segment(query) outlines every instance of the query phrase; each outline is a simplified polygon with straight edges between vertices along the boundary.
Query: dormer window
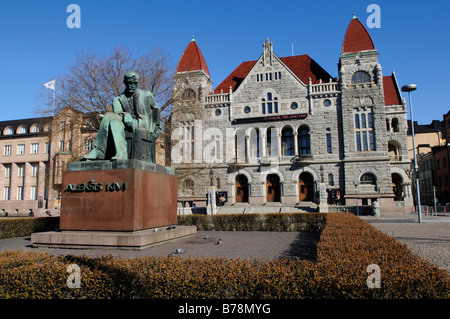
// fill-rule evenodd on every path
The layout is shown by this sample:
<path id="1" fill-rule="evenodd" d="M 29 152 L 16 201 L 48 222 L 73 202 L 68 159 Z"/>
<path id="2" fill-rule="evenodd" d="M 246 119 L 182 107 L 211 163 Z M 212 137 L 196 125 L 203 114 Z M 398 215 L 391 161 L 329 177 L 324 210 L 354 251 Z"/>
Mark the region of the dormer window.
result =
<path id="1" fill-rule="evenodd" d="M 363 83 L 371 82 L 371 80 L 370 76 L 367 72 L 363 71 L 358 71 L 353 74 L 351 81 L 352 84 Z"/>
<path id="2" fill-rule="evenodd" d="M 17 134 L 23 134 L 27 133 L 27 130 L 25 126 L 24 125 L 20 125 L 17 130 Z"/>

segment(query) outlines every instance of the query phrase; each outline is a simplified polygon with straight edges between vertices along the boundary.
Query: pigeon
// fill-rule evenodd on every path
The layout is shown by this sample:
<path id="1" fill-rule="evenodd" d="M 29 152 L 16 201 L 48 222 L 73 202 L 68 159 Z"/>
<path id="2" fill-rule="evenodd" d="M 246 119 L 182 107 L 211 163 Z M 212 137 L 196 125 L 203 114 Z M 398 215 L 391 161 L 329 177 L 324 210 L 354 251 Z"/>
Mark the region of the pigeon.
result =
<path id="1" fill-rule="evenodd" d="M 158 228 L 156 228 L 152 231 L 157 232 L 162 231 Z"/>
<path id="2" fill-rule="evenodd" d="M 178 250 L 177 248 L 175 252 L 178 254 L 183 254 L 185 251 L 183 249 L 179 248 Z"/>
<path id="3" fill-rule="evenodd" d="M 171 230 L 172 228 L 170 226 L 165 229 L 167 230 Z"/>
<path id="4" fill-rule="evenodd" d="M 173 257 L 173 254 L 171 253 L 167 256 L 169 257 Z"/>
<path id="5" fill-rule="evenodd" d="M 217 246 L 218 245 L 222 243 L 222 240 L 220 238 L 217 242 Z"/>
<path id="6" fill-rule="evenodd" d="M 203 239 L 209 239 L 209 235 L 207 234 L 206 234 Z"/>

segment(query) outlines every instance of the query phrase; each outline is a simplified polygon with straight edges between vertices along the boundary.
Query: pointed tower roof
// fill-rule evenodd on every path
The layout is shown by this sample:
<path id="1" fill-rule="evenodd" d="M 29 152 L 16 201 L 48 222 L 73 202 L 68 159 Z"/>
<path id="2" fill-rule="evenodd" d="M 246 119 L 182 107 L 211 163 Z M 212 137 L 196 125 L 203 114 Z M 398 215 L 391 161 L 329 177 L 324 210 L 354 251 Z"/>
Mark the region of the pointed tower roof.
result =
<path id="1" fill-rule="evenodd" d="M 368 32 L 361 22 L 356 18 L 355 13 L 347 29 L 344 39 L 342 49 L 342 53 L 352 53 L 364 51 L 370 51 L 375 49 L 373 42 Z"/>
<path id="2" fill-rule="evenodd" d="M 178 63 L 176 71 L 177 73 L 195 71 L 204 71 L 207 76 L 210 77 L 210 74 L 205 60 L 201 51 L 193 37 L 191 41 L 183 53 Z"/>

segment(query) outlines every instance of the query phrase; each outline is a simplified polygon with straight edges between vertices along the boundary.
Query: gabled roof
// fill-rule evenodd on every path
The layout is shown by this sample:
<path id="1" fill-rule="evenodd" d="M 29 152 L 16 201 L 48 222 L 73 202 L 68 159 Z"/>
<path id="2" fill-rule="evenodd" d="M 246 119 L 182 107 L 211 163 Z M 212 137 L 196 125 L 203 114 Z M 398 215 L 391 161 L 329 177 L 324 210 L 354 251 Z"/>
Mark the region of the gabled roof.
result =
<path id="1" fill-rule="evenodd" d="M 346 32 L 343 43 L 342 49 L 342 53 L 352 53 L 364 51 L 370 51 L 375 49 L 373 42 L 367 30 L 358 19 L 354 16 L 349 25 Z"/>
<path id="2" fill-rule="evenodd" d="M 312 59 L 307 55 L 299 55 L 297 56 L 279 58 L 303 83 L 308 84 L 310 77 L 313 84 L 318 84 L 320 80 L 328 82 L 332 76 L 329 74 Z M 242 82 L 247 76 L 257 61 L 253 61 L 243 62 L 214 89 L 214 93 L 219 94 L 221 91 L 228 92 L 231 85 L 233 93 L 237 89 Z"/>
<path id="3" fill-rule="evenodd" d="M 187 46 L 180 59 L 178 63 L 176 71 L 177 73 L 195 71 L 204 71 L 207 76 L 210 77 L 210 74 L 205 60 L 202 53 L 195 40 L 193 38 L 188 46 Z"/>
<path id="4" fill-rule="evenodd" d="M 394 75 L 390 75 L 392 76 L 383 76 L 383 87 L 384 93 L 385 105 L 399 105 L 403 102 L 402 101 L 401 95 L 398 87 Z"/>

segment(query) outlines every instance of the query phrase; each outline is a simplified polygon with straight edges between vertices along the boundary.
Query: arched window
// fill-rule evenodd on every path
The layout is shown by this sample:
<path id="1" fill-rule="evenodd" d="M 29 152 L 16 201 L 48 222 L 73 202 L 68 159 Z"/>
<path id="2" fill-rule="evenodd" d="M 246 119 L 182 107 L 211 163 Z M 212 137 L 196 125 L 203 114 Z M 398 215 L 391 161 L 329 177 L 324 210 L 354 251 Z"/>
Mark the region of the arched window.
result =
<path id="1" fill-rule="evenodd" d="M 250 131 L 250 158 L 257 158 L 261 157 L 261 151 L 260 144 L 261 140 L 260 135 L 260 130 L 259 128 L 255 128 Z"/>
<path id="2" fill-rule="evenodd" d="M 271 127 L 267 129 L 266 134 L 266 155 L 269 156 L 276 156 L 276 148 L 275 150 L 276 144 L 276 132 L 275 128 Z"/>
<path id="3" fill-rule="evenodd" d="M 274 113 L 273 112 L 272 94 L 272 93 L 269 92 L 267 95 L 267 112 L 270 114 Z"/>
<path id="4" fill-rule="evenodd" d="M 9 126 L 5 128 L 3 134 L 6 135 L 13 135 L 14 133 L 14 131 L 12 127 Z"/>
<path id="5" fill-rule="evenodd" d="M 371 185 L 375 185 L 375 187 L 377 183 L 376 176 L 374 174 L 370 173 L 364 173 L 360 178 L 360 183 L 362 184 Z"/>
<path id="6" fill-rule="evenodd" d="M 334 177 L 332 173 L 329 173 L 328 176 L 328 185 L 333 186 L 334 186 Z"/>
<path id="7" fill-rule="evenodd" d="M 192 89 L 188 89 L 184 91 L 183 96 L 183 100 L 192 100 L 196 99 L 196 94 L 194 90 Z"/>
<path id="8" fill-rule="evenodd" d="M 371 82 L 371 80 L 370 76 L 367 72 L 363 71 L 358 71 L 353 74 L 351 81 L 352 84 L 361 83 Z"/>
<path id="9" fill-rule="evenodd" d="M 247 156 L 247 152 L 245 140 L 245 131 L 241 128 L 239 128 L 235 133 L 235 153 L 236 163 L 244 163 L 246 160 Z"/>
<path id="10" fill-rule="evenodd" d="M 326 128 L 326 137 L 327 149 L 327 153 L 332 153 L 332 139 L 331 130 L 330 128 Z"/>
<path id="11" fill-rule="evenodd" d="M 183 181 L 182 189 L 186 197 L 187 196 L 193 196 L 194 194 L 194 182 L 190 179 L 188 178 Z"/>
<path id="12" fill-rule="evenodd" d="M 359 114 L 355 114 L 355 127 L 356 129 L 360 129 L 360 118 Z"/>
<path id="13" fill-rule="evenodd" d="M 282 131 L 282 155 L 285 156 L 293 156 L 295 151 L 294 148 L 294 137 L 292 128 L 288 127 L 284 127 Z"/>
<path id="14" fill-rule="evenodd" d="M 17 129 L 17 134 L 23 134 L 27 133 L 27 130 L 25 126 L 24 125 L 20 125 Z"/>
<path id="15" fill-rule="evenodd" d="M 298 145 L 299 155 L 305 154 L 309 154 L 311 153 L 310 146 L 310 135 L 309 128 L 307 127 L 300 127 L 298 131 Z"/>
<path id="16" fill-rule="evenodd" d="M 389 141 L 388 144 L 388 154 L 391 161 L 400 161 L 401 159 L 401 146 L 398 142 L 394 141 Z"/>
<path id="17" fill-rule="evenodd" d="M 30 129 L 30 132 L 33 133 L 39 133 L 40 131 L 40 126 L 37 124 L 33 124 Z"/>

